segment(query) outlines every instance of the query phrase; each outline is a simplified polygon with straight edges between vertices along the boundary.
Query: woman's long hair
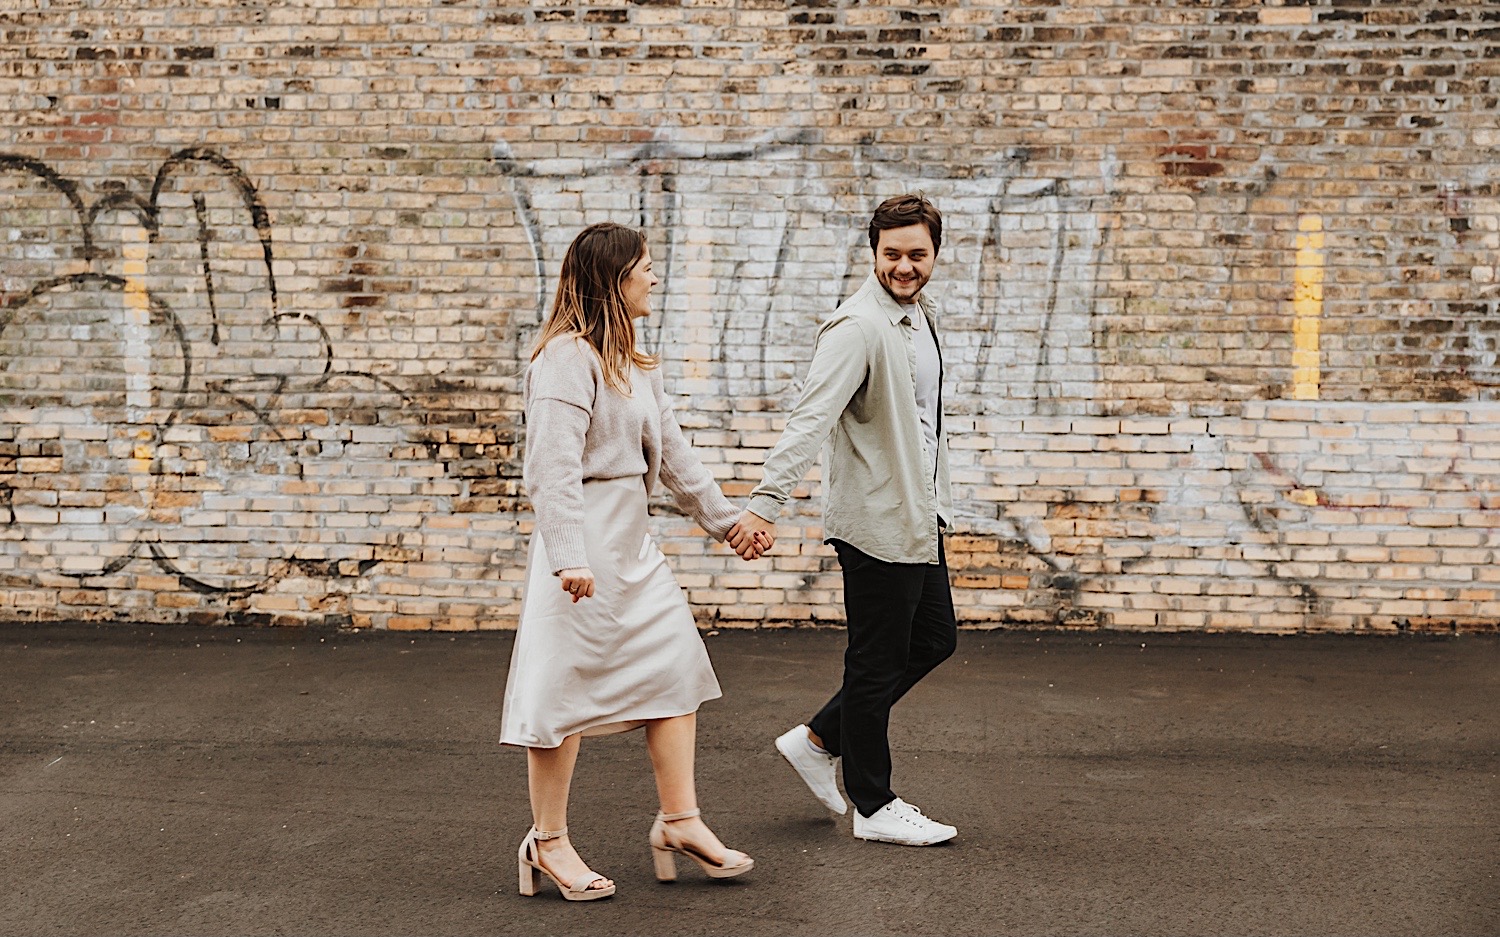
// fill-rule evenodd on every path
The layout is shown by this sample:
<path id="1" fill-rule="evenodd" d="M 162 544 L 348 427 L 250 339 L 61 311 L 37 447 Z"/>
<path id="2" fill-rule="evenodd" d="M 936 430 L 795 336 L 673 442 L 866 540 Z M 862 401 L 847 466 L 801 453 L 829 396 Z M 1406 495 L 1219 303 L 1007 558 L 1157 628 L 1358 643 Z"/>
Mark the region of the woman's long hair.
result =
<path id="1" fill-rule="evenodd" d="M 535 360 L 549 341 L 558 336 L 576 335 L 586 339 L 600 357 L 606 384 L 629 396 L 632 364 L 648 370 L 658 366 L 655 358 L 637 350 L 635 327 L 621 289 L 624 281 L 648 248 L 642 231 L 607 222 L 589 226 L 576 237 L 565 254 L 552 311 L 538 337 L 530 360 Z"/>

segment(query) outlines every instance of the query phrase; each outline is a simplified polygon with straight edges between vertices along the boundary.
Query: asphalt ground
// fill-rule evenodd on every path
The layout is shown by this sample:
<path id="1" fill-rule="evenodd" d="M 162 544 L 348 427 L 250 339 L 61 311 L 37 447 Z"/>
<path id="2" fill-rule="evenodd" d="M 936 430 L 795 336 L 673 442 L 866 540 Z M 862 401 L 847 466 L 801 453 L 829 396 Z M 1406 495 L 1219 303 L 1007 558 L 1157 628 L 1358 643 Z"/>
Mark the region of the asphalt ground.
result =
<path id="1" fill-rule="evenodd" d="M 754 855 L 758 867 L 743 879 L 711 883 L 686 864 L 676 885 L 654 882 L 646 836 L 655 804 L 642 733 L 584 740 L 569 823 L 583 856 L 619 883 L 614 899 L 566 904 L 548 883 L 535 899 L 517 895 L 515 849 L 529 822 L 523 754 L 496 745 L 509 634 L 372 634 L 228 628 L 12 625 L 0 627 L 0 933 L 37 934 L 1500 934 L 1500 636 L 1300 637 L 963 632 L 957 654 L 895 709 L 896 790 L 961 833 L 950 845 L 923 849 L 859 842 L 809 794 L 771 747 L 773 736 L 810 715 L 837 683 L 844 635 L 838 630 L 727 631 L 706 637 L 726 694 L 701 710 L 698 783 L 706 817 L 728 844 Z"/>

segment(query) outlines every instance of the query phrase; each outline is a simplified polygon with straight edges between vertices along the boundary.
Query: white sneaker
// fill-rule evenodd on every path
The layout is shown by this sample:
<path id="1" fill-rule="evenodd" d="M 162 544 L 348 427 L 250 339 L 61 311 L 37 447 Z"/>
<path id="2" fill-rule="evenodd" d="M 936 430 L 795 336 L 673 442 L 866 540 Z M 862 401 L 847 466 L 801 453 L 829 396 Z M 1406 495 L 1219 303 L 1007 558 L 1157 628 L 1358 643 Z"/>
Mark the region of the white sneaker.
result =
<path id="1" fill-rule="evenodd" d="M 838 759 L 831 755 L 818 752 L 812 748 L 806 725 L 799 725 L 775 739 L 775 746 L 821 803 L 834 812 L 841 815 L 847 812 L 848 806 L 837 786 L 836 780 Z"/>
<path id="2" fill-rule="evenodd" d="M 853 821 L 853 833 L 856 838 L 912 846 L 930 846 L 949 840 L 957 835 L 957 828 L 934 821 L 922 814 L 919 809 L 897 798 L 884 806 L 869 818 L 864 818 L 856 810 Z"/>

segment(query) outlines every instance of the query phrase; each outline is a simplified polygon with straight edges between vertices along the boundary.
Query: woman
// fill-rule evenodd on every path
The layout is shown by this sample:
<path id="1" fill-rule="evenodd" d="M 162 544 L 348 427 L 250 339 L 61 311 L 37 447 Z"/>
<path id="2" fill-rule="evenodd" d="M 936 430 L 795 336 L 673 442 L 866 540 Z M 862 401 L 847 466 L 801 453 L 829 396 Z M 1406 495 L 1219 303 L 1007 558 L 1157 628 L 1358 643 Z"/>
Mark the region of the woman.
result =
<path id="1" fill-rule="evenodd" d="M 753 860 L 724 846 L 699 817 L 694 786 L 696 710 L 721 692 L 688 604 L 648 530 L 647 495 L 659 477 L 679 506 L 721 542 L 739 515 L 692 452 L 673 415 L 656 361 L 637 349 L 633 320 L 649 315 L 650 290 L 658 283 L 643 233 L 614 223 L 592 225 L 577 236 L 564 257 L 554 308 L 537 342 L 524 382 L 527 441 L 523 478 L 536 513 L 521 617 L 506 689 L 501 742 L 526 747 L 534 825 L 519 849 L 520 893 L 534 895 L 541 873 L 552 879 L 567 900 L 592 900 L 613 895 L 615 883 L 588 868 L 565 835 L 568 792 L 581 737 L 644 727 L 662 808 L 649 834 L 659 880 L 675 879 L 674 853 L 694 858 L 711 877 L 732 877 L 751 870 Z M 752 559 L 771 543 L 763 539 L 744 555 Z"/>

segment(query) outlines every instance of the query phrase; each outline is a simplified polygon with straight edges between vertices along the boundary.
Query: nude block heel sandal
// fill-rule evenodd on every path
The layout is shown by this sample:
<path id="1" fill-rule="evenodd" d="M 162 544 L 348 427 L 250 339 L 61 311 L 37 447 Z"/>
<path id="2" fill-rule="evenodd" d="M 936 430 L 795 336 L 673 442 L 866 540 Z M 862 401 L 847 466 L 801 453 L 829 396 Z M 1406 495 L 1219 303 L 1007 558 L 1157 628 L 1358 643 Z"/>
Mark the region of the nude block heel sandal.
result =
<path id="1" fill-rule="evenodd" d="M 753 859 L 742 853 L 727 848 L 723 863 L 716 863 L 698 852 L 691 845 L 677 841 L 666 824 L 672 821 L 699 816 L 702 811 L 695 809 L 690 811 L 668 814 L 658 813 L 650 832 L 650 839 L 656 876 L 660 882 L 676 881 L 676 868 L 675 855 L 683 855 L 696 861 L 710 878 L 721 879 L 734 877 L 750 871 L 754 865 Z"/>
<path id="2" fill-rule="evenodd" d="M 610 897 L 615 894 L 616 886 L 611 884 L 603 888 L 588 888 L 593 882 L 606 880 L 605 876 L 589 871 L 569 885 L 565 885 L 541 864 L 537 842 L 560 838 L 568 833 L 566 827 L 557 831 L 539 831 L 533 826 L 522 842 L 518 850 L 519 888 L 521 896 L 534 896 L 537 892 L 542 874 L 552 880 L 566 901 L 587 901 Z"/>

